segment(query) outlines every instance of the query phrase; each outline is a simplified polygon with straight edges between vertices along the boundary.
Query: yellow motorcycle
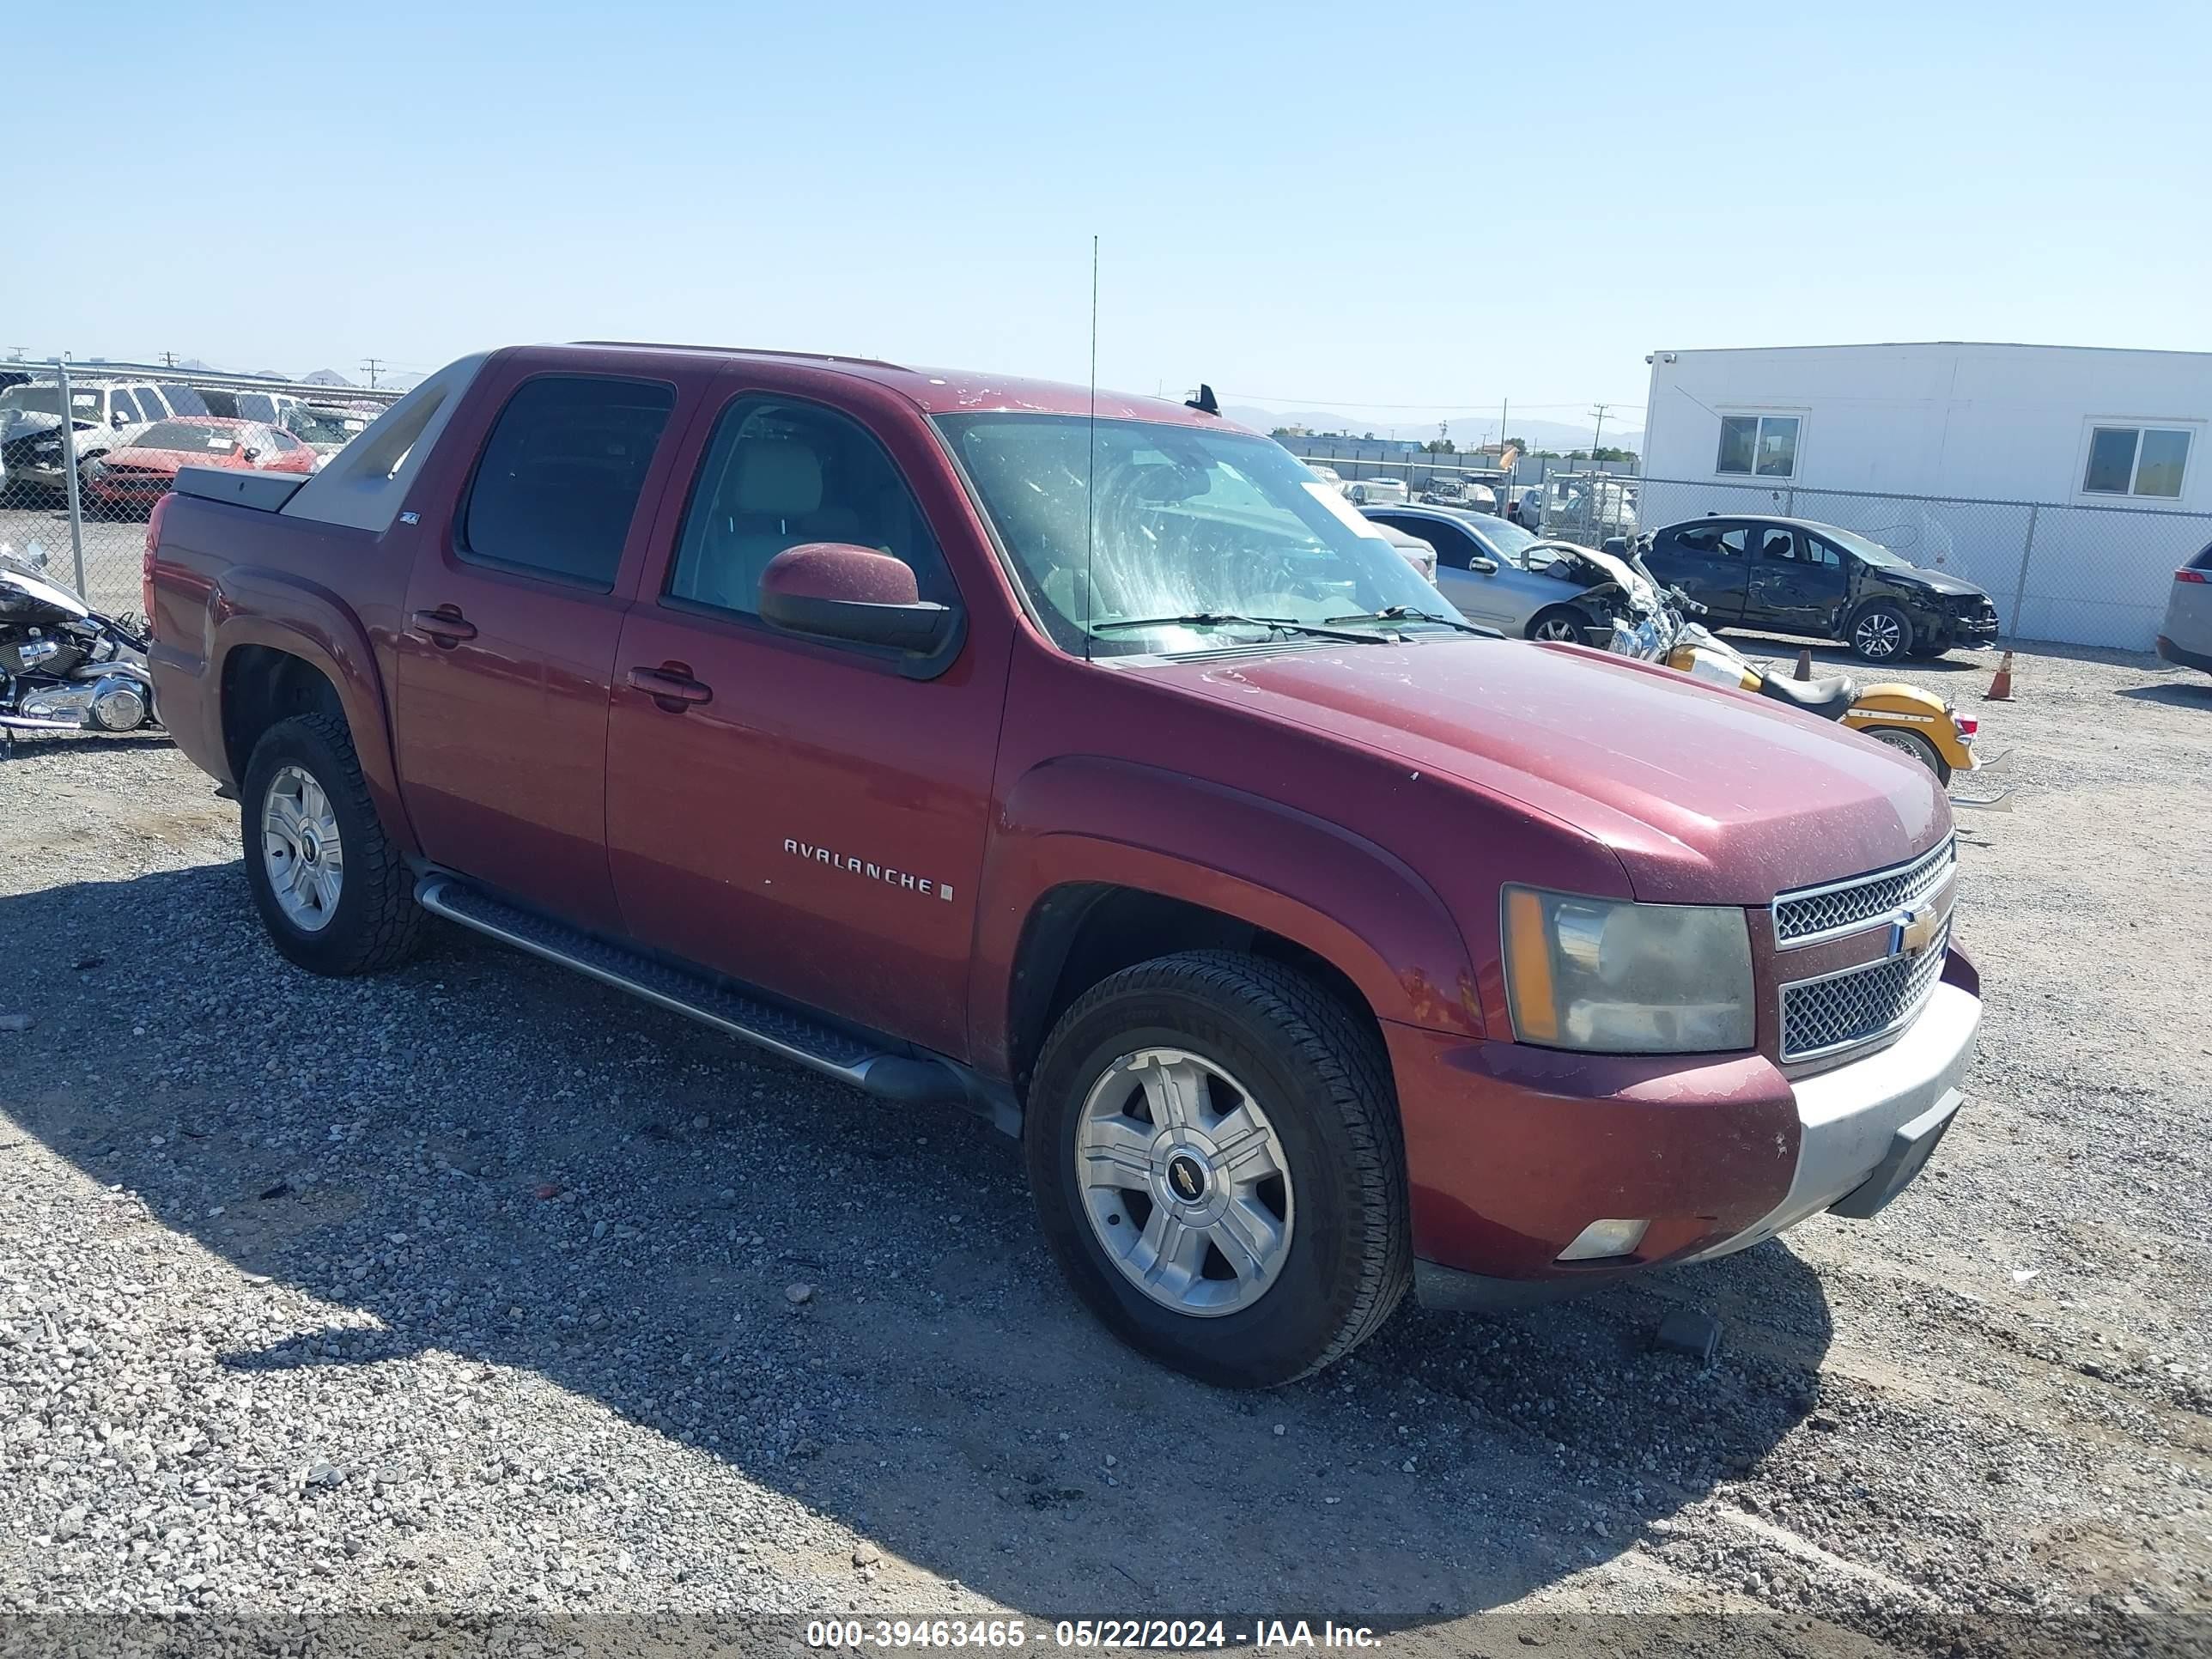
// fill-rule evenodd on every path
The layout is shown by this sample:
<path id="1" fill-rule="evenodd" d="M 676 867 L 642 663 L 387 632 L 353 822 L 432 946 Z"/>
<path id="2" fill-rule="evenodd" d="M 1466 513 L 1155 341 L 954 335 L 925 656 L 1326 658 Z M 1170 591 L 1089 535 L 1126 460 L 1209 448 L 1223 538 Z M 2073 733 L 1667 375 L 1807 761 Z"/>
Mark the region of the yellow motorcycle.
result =
<path id="1" fill-rule="evenodd" d="M 1678 591 L 1663 587 L 1635 556 L 1582 549 L 1577 553 L 1606 571 L 1615 591 L 1610 651 L 1672 667 L 1699 680 L 1765 696 L 1858 731 L 1922 763 L 1948 788 L 1957 774 L 1984 770 L 2002 757 L 1981 757 L 1975 749 L 1978 722 L 1942 697 L 1901 681 L 1860 686 L 1847 675 L 1800 681 L 1771 672 L 1682 614 L 1701 609 Z M 1984 798 L 1954 798 L 1960 805 L 2000 806 L 2010 791 Z"/>
<path id="2" fill-rule="evenodd" d="M 1955 706 L 1934 694 L 1900 681 L 1860 686 L 1848 675 L 1801 681 L 1772 673 L 1698 624 L 1687 622 L 1680 626 L 1664 660 L 1668 665 L 1699 679 L 1772 696 L 1857 730 L 1923 763 L 1948 787 L 1956 773 L 1977 769 L 1979 763 L 1973 747 L 1978 720 L 1956 713 Z"/>

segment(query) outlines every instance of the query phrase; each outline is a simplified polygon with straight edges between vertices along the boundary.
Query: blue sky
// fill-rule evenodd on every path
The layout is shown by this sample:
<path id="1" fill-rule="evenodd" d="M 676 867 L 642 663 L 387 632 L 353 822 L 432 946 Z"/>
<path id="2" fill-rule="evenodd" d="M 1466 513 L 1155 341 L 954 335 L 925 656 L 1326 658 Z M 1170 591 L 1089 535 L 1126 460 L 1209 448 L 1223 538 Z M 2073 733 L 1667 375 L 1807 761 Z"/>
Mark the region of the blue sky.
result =
<path id="1" fill-rule="evenodd" d="M 603 336 L 792 346 L 1081 380 L 1087 362 L 1090 237 L 1103 239 L 1100 379 L 1136 391 L 1211 382 L 1231 402 L 1342 408 L 1355 422 L 1436 419 L 1474 435 L 1503 397 L 1525 414 L 1565 420 L 1601 398 L 1638 424 L 1652 348 L 1938 337 L 2212 349 L 2212 219 L 2205 205 L 2212 6 L 2007 4 L 1345 8 L 1272 3 L 1049 5 L 289 3 L 104 0 L 96 38 L 76 4 L 15 5 L 0 33 L 14 179 L 0 277 L 0 352 L 197 356 L 225 366 L 355 369 L 370 353 L 417 372 L 485 343 Z"/>

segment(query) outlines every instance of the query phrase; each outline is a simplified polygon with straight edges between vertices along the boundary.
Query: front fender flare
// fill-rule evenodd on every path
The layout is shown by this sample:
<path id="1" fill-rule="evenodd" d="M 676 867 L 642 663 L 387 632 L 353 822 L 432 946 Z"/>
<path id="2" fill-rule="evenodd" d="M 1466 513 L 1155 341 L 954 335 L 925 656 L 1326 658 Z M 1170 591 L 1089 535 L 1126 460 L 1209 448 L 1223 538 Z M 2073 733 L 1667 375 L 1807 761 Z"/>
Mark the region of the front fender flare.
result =
<path id="1" fill-rule="evenodd" d="M 1220 912 L 1296 942 L 1343 972 L 1381 1019 L 1476 1038 L 1485 1034 L 1474 968 L 1460 931 L 1442 899 L 1419 873 L 1389 850 L 1329 821 L 1260 796 L 1160 768 L 1093 756 L 1049 760 L 1018 780 L 1006 793 L 986 861 L 970 991 L 972 1051 L 981 1070 L 1008 1075 L 1013 1041 L 1014 975 L 1030 917 L 1054 890 L 1080 884 L 1126 887 Z"/>

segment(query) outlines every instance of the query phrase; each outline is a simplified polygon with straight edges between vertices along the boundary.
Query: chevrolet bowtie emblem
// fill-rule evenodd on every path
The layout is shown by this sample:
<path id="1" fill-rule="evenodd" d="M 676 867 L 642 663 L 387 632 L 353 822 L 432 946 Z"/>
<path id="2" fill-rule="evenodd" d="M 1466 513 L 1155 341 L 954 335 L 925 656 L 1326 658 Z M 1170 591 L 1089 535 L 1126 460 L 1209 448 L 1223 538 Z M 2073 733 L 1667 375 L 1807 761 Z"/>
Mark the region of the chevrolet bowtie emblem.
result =
<path id="1" fill-rule="evenodd" d="M 1938 931 L 1940 918 L 1933 910 L 1913 909 L 1905 912 L 1903 919 L 1893 924 L 1889 954 L 1895 956 L 1905 954 L 1917 955 L 1931 945 Z"/>

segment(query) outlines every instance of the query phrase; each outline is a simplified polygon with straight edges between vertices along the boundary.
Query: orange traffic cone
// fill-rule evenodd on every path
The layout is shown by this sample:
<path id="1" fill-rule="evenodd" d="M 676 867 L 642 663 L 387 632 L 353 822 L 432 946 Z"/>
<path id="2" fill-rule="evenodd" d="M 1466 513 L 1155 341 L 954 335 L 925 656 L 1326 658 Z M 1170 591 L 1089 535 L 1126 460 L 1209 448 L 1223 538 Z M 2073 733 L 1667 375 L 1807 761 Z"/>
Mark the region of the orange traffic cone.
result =
<path id="1" fill-rule="evenodd" d="M 1794 675 L 1796 681 L 1807 682 L 1812 679 L 1812 662 L 1809 648 L 1801 648 Z"/>
<path id="2" fill-rule="evenodd" d="M 2012 688 L 2013 652 L 2009 648 L 2004 653 L 2001 664 L 1985 696 L 1985 700 L 2002 702 L 2013 700 Z"/>

